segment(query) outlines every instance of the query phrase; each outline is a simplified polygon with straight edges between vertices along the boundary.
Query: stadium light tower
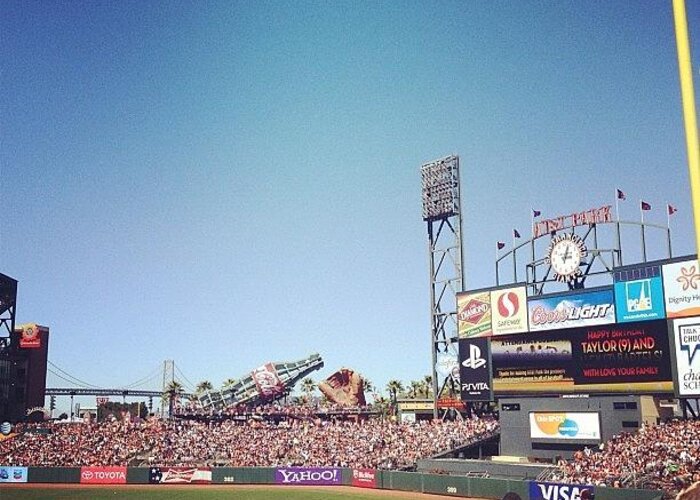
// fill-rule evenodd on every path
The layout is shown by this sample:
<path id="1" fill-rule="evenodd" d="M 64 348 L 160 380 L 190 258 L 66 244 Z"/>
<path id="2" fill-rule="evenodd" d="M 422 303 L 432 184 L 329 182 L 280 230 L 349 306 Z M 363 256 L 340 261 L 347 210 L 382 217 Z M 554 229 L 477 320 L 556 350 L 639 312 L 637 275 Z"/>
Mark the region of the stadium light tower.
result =
<path id="1" fill-rule="evenodd" d="M 430 282 L 430 316 L 433 394 L 434 400 L 434 418 L 438 412 L 439 386 L 444 387 L 443 381 L 438 381 L 437 364 L 438 355 L 442 353 L 448 354 L 448 347 L 458 339 L 456 294 L 462 290 L 463 282 L 463 269 L 461 235 L 462 227 L 460 196 L 459 157 L 453 155 L 424 164 L 421 168 L 422 186 L 422 210 L 423 220 L 427 223 L 429 252 Z"/>

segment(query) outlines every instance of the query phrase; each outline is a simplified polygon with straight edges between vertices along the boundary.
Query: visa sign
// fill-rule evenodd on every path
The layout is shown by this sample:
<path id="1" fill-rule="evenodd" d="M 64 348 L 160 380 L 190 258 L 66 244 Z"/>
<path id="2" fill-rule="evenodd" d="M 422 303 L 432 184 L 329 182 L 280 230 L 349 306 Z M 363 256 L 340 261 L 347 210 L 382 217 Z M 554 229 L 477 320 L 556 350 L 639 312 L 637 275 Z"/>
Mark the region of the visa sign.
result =
<path id="1" fill-rule="evenodd" d="M 537 482 L 530 482 L 529 487 L 529 496 L 530 500 L 585 500 L 594 498 L 595 490 L 594 486 Z"/>

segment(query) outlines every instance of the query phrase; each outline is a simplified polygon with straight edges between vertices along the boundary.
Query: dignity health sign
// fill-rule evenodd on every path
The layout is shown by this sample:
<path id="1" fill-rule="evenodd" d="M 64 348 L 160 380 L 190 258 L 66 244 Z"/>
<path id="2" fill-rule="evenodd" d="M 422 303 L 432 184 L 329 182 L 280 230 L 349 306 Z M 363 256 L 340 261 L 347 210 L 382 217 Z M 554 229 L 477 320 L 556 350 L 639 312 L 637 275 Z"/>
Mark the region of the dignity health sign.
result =
<path id="1" fill-rule="evenodd" d="M 277 468 L 275 471 L 275 480 L 276 484 L 289 485 L 342 485 L 341 468 L 321 467 L 312 468 L 306 467 L 290 467 L 288 468 Z"/>
<path id="2" fill-rule="evenodd" d="M 668 318 L 672 318 L 694 316 L 700 316 L 700 266 L 697 260 L 689 260 L 680 262 L 669 264 L 663 266 L 663 278 L 665 297 L 666 314 Z"/>

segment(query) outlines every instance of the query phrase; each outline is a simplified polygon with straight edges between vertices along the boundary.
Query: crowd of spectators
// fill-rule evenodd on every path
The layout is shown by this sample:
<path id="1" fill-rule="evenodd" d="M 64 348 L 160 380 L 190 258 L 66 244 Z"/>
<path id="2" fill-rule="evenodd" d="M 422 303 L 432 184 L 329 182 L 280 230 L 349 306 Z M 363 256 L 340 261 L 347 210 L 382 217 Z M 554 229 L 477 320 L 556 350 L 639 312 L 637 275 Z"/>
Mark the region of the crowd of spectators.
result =
<path id="1" fill-rule="evenodd" d="M 700 479 L 700 420 L 673 420 L 659 425 L 643 426 L 638 432 L 621 434 L 601 444 L 597 450 L 589 448 L 576 452 L 572 460 L 559 462 L 558 471 L 551 479 L 555 481 L 599 485 L 656 488 L 668 491 L 677 491 Z"/>
<path id="2" fill-rule="evenodd" d="M 398 469 L 414 466 L 416 460 L 488 437 L 498 430 L 498 422 L 491 418 L 477 418 L 448 422 L 436 421 L 401 423 L 378 419 L 360 420 L 287 419 L 280 422 L 252 419 L 243 422 L 232 419 L 220 420 L 162 419 L 152 418 L 137 422 L 127 420 L 96 423 L 54 423 L 32 424 L 20 429 L 18 435 L 0 442 L 0 464 L 18 466 L 145 465 L 152 466 L 332 466 Z"/>
<path id="3" fill-rule="evenodd" d="M 176 406 L 174 410 L 174 415 L 181 418 L 222 419 L 232 418 L 237 419 L 261 418 L 267 420 L 279 420 L 292 418 L 301 419 L 309 419 L 337 415 L 364 415 L 377 414 L 370 406 L 348 407 L 339 404 L 327 403 L 311 405 L 285 405 L 277 403 L 271 403 L 250 408 L 246 405 L 230 406 L 220 409 L 204 408 L 196 402 L 192 402 Z"/>

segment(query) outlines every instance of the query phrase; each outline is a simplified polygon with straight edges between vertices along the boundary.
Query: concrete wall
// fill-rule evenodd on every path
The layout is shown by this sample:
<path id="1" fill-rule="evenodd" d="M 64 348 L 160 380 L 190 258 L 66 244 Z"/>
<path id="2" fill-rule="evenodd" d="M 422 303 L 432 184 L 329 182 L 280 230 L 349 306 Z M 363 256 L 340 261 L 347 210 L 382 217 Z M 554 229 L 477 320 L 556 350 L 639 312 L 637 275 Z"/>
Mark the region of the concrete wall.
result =
<path id="1" fill-rule="evenodd" d="M 535 479 L 545 470 L 552 467 L 550 465 L 524 464 L 508 463 L 500 463 L 495 461 L 459 459 L 423 459 L 417 461 L 417 471 L 423 473 L 439 472 L 445 474 L 458 474 L 465 475 L 469 473 L 484 472 L 488 473 L 489 477 L 519 479 L 522 480 L 531 479 Z"/>

